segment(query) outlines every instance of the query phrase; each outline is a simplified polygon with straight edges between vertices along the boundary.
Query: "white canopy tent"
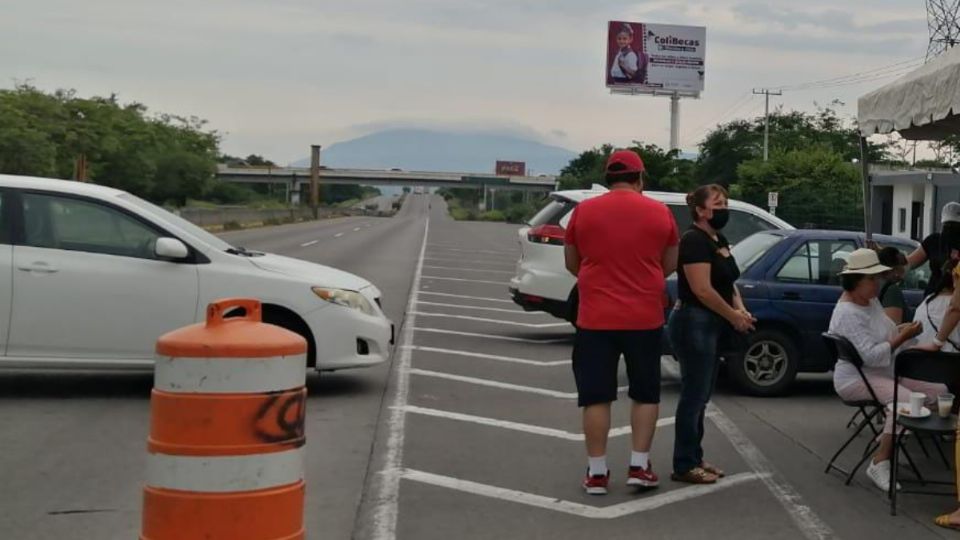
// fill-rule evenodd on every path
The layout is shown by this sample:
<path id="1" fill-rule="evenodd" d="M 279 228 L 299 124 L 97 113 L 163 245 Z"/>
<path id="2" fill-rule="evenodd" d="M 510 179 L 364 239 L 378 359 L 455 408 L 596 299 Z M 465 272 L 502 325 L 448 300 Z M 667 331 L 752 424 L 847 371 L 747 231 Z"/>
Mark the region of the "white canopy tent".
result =
<path id="1" fill-rule="evenodd" d="M 895 81 L 859 98 L 858 103 L 858 118 L 861 135 L 861 152 L 864 181 L 864 211 L 866 235 L 870 237 L 871 212 L 869 166 L 866 157 L 866 137 L 876 134 L 886 134 L 896 131 L 907 140 L 941 140 L 950 135 L 960 135 L 960 47 L 954 47 L 926 64 Z"/>

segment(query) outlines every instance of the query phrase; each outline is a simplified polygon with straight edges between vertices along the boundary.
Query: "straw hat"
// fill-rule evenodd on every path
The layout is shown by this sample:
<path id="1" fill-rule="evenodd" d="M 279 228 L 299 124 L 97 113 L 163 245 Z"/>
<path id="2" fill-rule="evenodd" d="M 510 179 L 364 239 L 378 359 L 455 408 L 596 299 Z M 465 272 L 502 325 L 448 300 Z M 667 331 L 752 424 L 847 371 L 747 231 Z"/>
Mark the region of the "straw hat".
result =
<path id="1" fill-rule="evenodd" d="M 880 264 L 877 253 L 871 249 L 862 248 L 851 252 L 844 270 L 839 274 L 844 275 L 853 274 L 870 275 L 877 274 L 891 270 L 891 268 Z"/>

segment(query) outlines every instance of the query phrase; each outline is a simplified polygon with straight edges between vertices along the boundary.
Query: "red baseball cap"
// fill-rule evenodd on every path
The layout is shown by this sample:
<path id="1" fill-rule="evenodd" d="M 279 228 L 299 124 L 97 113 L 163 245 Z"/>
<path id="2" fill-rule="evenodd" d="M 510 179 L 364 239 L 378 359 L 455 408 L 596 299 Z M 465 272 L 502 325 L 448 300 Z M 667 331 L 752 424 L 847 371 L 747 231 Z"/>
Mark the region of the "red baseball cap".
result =
<path id="1" fill-rule="evenodd" d="M 630 150 L 617 150 L 610 155 L 606 165 L 606 172 L 615 174 L 622 173 L 637 173 L 645 171 L 644 163 L 638 154 Z M 623 167 L 616 167 L 615 170 L 611 170 L 611 165 L 619 164 Z"/>

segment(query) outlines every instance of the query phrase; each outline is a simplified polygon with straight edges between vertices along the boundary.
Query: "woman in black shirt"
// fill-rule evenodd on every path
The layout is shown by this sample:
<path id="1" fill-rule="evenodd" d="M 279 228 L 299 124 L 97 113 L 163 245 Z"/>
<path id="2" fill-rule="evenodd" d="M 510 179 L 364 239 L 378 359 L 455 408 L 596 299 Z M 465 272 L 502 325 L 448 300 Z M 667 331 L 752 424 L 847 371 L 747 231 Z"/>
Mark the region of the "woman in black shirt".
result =
<path id="1" fill-rule="evenodd" d="M 930 262 L 931 277 L 925 290 L 925 296 L 929 296 L 941 281 L 943 265 L 949 260 L 958 258 L 960 254 L 960 203 L 954 202 L 948 202 L 941 211 L 941 232 L 936 232 L 929 235 L 922 241 L 921 246 L 907 257 L 910 268 L 916 268 L 928 261 Z"/>
<path id="2" fill-rule="evenodd" d="M 673 480 L 697 484 L 714 484 L 723 472 L 703 460 L 702 440 L 705 411 L 715 384 L 719 366 L 717 351 L 721 334 L 731 326 L 736 330 L 744 333 L 753 329 L 754 318 L 746 309 L 735 285 L 739 271 L 726 239 L 720 232 L 729 219 L 727 191 L 720 185 L 707 185 L 699 188 L 686 198 L 694 222 L 681 238 L 679 249 L 678 274 L 678 303 L 670 319 L 669 330 L 672 347 L 681 369 L 681 395 L 676 414 L 676 436 L 673 461 Z"/>

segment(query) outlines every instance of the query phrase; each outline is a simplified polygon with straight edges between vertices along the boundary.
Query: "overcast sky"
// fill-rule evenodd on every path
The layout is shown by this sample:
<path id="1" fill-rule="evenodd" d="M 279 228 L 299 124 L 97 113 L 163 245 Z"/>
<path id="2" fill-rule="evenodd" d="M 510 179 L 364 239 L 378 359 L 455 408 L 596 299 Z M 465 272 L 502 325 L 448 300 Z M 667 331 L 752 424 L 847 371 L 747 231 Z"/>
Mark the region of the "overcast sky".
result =
<path id="1" fill-rule="evenodd" d="M 707 26 L 706 88 L 701 99 L 682 102 L 681 140 L 685 149 L 693 149 L 706 128 L 717 122 L 762 112 L 762 97 L 745 97 L 752 87 L 789 85 L 834 78 L 924 57 L 927 35 L 924 3 L 920 0 L 711 0 L 707 1 L 457 0 L 169 0 L 148 2 L 139 0 L 0 0 L 0 82 L 5 88 L 25 79 L 44 89 L 75 88 L 82 95 L 118 93 L 122 101 L 141 101 L 153 110 L 202 117 L 224 134 L 223 151 L 233 154 L 261 153 L 283 163 L 306 156 L 311 143 L 327 145 L 388 126 L 429 126 L 512 131 L 577 151 L 606 142 L 624 144 L 636 139 L 667 146 L 669 138 L 669 101 L 663 98 L 611 96 L 604 86 L 606 20 L 619 20 Z M 815 102 L 845 101 L 844 114 L 854 115 L 856 97 L 892 79 L 865 79 L 857 84 L 789 92 L 773 101 L 788 108 L 813 110 Z M 897 66 L 879 74 L 896 75 Z"/>

